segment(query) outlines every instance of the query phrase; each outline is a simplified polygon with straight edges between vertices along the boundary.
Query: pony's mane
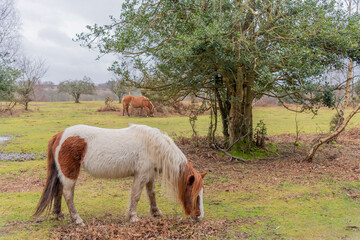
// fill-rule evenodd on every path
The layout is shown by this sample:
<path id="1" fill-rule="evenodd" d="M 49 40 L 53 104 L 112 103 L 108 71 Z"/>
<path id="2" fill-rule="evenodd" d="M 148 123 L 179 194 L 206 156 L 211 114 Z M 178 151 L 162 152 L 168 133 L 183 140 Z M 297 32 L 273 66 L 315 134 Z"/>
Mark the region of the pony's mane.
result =
<path id="1" fill-rule="evenodd" d="M 149 127 L 144 125 L 140 125 L 130 124 L 130 128 L 136 130 L 136 137 L 142 141 L 146 147 L 146 154 L 147 160 L 152 162 L 156 168 L 158 174 L 162 173 L 162 181 L 163 185 L 167 188 L 169 194 L 176 198 L 179 196 L 179 179 L 183 170 L 187 165 L 187 161 L 186 157 L 183 153 L 177 146 L 174 142 L 167 134 L 161 133 L 159 129 Z"/>
<path id="2" fill-rule="evenodd" d="M 154 106 L 150 100 L 149 101 L 150 106 L 151 104 L 151 109 L 154 109 Z"/>
<path id="3" fill-rule="evenodd" d="M 151 109 L 154 109 L 154 105 L 152 103 L 149 99 L 150 98 L 144 97 L 143 97 L 146 101 L 151 107 Z"/>
<path id="4" fill-rule="evenodd" d="M 192 200 L 192 205 L 195 206 L 196 204 L 197 198 L 203 186 L 202 176 L 193 168 L 192 164 L 188 161 L 187 164 L 184 169 L 182 169 L 180 174 L 179 187 L 178 198 L 184 205 L 185 199 L 185 195 L 186 189 L 188 182 L 188 177 L 190 176 L 194 176 L 194 181 L 192 187 L 192 192 L 191 196 L 192 196 L 191 202 Z"/>

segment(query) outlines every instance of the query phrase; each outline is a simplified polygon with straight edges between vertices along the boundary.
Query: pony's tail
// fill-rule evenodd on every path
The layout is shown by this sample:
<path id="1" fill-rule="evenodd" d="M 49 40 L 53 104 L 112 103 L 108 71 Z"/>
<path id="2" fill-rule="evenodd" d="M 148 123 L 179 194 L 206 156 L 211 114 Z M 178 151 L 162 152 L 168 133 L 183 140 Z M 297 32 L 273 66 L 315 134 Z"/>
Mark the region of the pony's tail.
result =
<path id="1" fill-rule="evenodd" d="M 48 208 L 48 213 L 50 213 L 52 206 L 53 199 L 54 199 L 58 191 L 61 184 L 58 176 L 58 172 L 55 161 L 54 156 L 55 151 L 54 144 L 60 140 L 61 134 L 57 134 L 51 138 L 48 144 L 48 156 L 47 163 L 48 161 L 47 172 L 47 177 L 45 186 L 41 197 L 38 204 L 35 212 L 32 217 L 37 217 L 40 215 Z"/>

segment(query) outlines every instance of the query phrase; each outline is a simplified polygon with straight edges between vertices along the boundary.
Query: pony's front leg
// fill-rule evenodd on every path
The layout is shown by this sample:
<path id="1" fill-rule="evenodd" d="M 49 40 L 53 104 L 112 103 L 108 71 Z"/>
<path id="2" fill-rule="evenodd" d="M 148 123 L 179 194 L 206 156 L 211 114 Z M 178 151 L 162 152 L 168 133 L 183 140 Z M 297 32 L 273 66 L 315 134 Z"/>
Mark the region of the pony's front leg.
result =
<path id="1" fill-rule="evenodd" d="M 161 211 L 159 210 L 157 206 L 156 199 L 155 194 L 156 196 L 155 184 L 154 179 L 151 179 L 146 185 L 147 193 L 149 198 L 150 206 L 150 210 L 151 214 L 155 217 L 161 217 L 163 216 Z"/>
<path id="2" fill-rule="evenodd" d="M 145 184 L 145 181 L 138 176 L 135 176 L 131 191 L 129 209 L 128 207 L 127 219 L 131 222 L 136 222 L 139 220 L 137 216 L 136 211 L 137 205 L 141 195 L 142 190 Z"/>
<path id="3" fill-rule="evenodd" d="M 75 207 L 73 199 L 74 199 L 74 191 L 75 183 L 77 182 L 70 180 L 66 180 L 66 182 L 67 183 L 63 184 L 63 194 L 68 207 L 71 218 L 76 224 L 81 224 L 79 225 L 85 226 L 85 224 L 83 222 L 83 221 L 77 212 L 76 208 Z"/>

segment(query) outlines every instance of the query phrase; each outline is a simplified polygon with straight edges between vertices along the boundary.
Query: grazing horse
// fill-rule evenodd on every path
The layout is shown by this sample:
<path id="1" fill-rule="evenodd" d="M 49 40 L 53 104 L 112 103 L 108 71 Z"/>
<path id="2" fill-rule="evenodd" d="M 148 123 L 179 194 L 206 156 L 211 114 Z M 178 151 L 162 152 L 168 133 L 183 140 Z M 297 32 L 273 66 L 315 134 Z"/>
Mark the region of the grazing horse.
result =
<path id="1" fill-rule="evenodd" d="M 63 194 L 67 204 L 71 218 L 76 224 L 84 225 L 83 221 L 77 212 L 73 201 L 75 183 L 78 178 L 81 166 L 94 177 L 107 178 L 121 178 L 133 176 L 134 180 L 131 189 L 129 207 L 127 213 L 127 219 L 131 222 L 138 221 L 136 209 L 143 188 L 145 185 L 150 202 L 150 211 L 153 216 L 163 216 L 157 206 L 155 196 L 155 177 L 161 173 L 163 182 L 169 192 L 181 202 L 185 213 L 195 220 L 204 217 L 203 200 L 203 178 L 207 173 L 199 174 L 171 138 L 157 129 L 142 125 L 132 125 L 128 128 L 118 129 L 107 129 L 83 125 L 75 125 L 68 128 L 52 137 L 48 144 L 47 177 L 45 187 L 33 217 L 37 217 L 47 209 L 55 214 L 56 219 L 61 219 L 65 216 L 61 213 L 61 199 Z"/>
<path id="2" fill-rule="evenodd" d="M 130 115 L 128 110 L 130 105 L 134 108 L 141 108 L 141 112 L 142 114 L 144 107 L 146 110 L 146 106 L 149 110 L 150 116 L 153 116 L 154 112 L 154 107 L 150 100 L 148 98 L 141 96 L 139 97 L 128 95 L 122 98 L 123 110 L 123 117 L 126 110 L 127 113 L 129 117 Z M 149 114 L 146 115 L 149 116 Z"/>

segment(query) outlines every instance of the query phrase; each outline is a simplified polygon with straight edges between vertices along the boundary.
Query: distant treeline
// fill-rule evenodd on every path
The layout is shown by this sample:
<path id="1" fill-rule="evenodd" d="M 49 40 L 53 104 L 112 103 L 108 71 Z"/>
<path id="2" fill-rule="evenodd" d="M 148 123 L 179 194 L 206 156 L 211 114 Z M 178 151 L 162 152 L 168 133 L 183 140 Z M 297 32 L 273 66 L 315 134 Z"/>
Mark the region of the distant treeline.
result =
<path id="1" fill-rule="evenodd" d="M 34 101 L 45 102 L 71 101 L 75 101 L 71 95 L 64 93 L 58 93 L 58 86 L 52 82 L 41 82 L 36 86 L 34 94 Z M 118 97 L 113 93 L 111 91 L 107 83 L 96 84 L 96 94 L 92 95 L 81 95 L 80 99 L 83 101 L 100 101 L 104 100 L 104 102 L 107 97 L 111 97 L 114 101 L 118 101 Z M 138 95 L 138 93 L 131 92 L 131 94 Z"/>

